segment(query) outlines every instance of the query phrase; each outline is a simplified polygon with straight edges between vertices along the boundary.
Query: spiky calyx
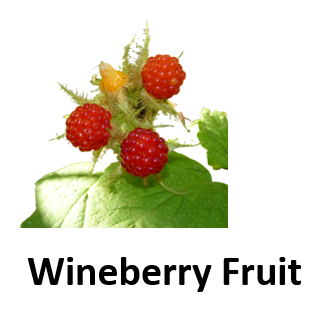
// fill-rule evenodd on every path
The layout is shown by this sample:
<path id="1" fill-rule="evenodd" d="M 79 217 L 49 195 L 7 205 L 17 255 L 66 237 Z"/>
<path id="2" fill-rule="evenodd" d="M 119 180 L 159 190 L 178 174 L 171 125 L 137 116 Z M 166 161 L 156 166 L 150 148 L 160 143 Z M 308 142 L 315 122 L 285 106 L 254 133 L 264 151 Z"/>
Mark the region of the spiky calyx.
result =
<path id="1" fill-rule="evenodd" d="M 82 105 L 86 103 L 98 105 L 111 113 L 112 117 L 110 121 L 112 129 L 110 130 L 111 136 L 106 146 L 101 149 L 102 152 L 98 155 L 94 155 L 94 163 L 109 149 L 113 150 L 120 161 L 120 146 L 123 140 L 128 134 L 136 128 L 153 129 L 157 128 L 154 124 L 159 112 L 165 115 L 172 117 L 177 121 L 181 122 L 186 130 L 185 120 L 180 112 L 176 111 L 175 105 L 166 99 L 158 99 L 147 92 L 142 79 L 142 71 L 148 59 L 149 53 L 149 30 L 147 25 L 144 42 L 142 45 L 136 43 L 136 59 L 130 56 L 131 47 L 135 39 L 134 36 L 132 40 L 125 48 L 121 70 L 116 70 L 110 65 L 103 62 L 99 63 L 100 79 L 97 75 L 93 75 L 91 82 L 96 87 L 97 95 L 93 98 L 89 98 L 83 94 L 76 93 L 61 85 L 61 89 L 65 91 L 78 105 Z"/>

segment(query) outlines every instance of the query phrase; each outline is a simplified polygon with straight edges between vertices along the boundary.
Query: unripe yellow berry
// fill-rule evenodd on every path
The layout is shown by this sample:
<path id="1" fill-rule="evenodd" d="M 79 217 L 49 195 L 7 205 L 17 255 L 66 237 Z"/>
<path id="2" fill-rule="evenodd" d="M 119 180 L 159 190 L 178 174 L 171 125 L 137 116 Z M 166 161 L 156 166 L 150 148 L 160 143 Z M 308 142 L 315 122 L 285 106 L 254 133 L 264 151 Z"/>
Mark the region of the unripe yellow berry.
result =
<path id="1" fill-rule="evenodd" d="M 127 83 L 128 79 L 128 78 L 126 74 L 120 71 L 115 70 L 111 65 L 103 62 L 101 62 L 99 66 L 100 72 L 102 78 L 100 84 L 101 91 L 104 92 L 104 88 L 107 92 L 114 92 L 118 90 Z"/>

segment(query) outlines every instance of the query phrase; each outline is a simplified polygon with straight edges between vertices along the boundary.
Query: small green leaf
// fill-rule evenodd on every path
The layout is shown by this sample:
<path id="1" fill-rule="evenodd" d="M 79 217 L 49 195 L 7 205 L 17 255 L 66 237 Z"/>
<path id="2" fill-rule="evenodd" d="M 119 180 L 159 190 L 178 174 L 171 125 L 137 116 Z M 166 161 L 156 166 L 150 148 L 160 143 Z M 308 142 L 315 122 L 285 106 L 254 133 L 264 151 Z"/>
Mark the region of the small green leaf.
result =
<path id="1" fill-rule="evenodd" d="M 201 144 L 207 151 L 208 164 L 213 167 L 214 171 L 222 168 L 224 169 L 228 169 L 228 125 L 227 114 L 224 112 L 213 111 L 211 115 L 209 109 L 203 109 L 201 113 L 201 119 L 196 122 L 199 127 L 199 131 L 197 136 Z"/>

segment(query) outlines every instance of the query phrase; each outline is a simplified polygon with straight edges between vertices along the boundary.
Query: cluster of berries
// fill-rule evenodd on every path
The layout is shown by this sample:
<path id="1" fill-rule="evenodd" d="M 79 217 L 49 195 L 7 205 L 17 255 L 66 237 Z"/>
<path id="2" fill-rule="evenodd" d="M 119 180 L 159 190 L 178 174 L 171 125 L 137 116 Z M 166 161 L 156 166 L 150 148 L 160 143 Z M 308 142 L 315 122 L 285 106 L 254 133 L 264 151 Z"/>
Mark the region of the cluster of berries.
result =
<path id="1" fill-rule="evenodd" d="M 164 139 L 159 137 L 158 133 L 149 129 L 137 128 L 128 134 L 128 136 L 121 144 L 121 163 L 127 172 L 135 176 L 146 177 L 151 174 L 155 174 L 161 171 L 168 160 L 167 154 L 168 148 Z M 84 106 L 78 106 L 71 114 L 66 123 L 66 137 L 72 143 L 74 147 L 78 147 L 82 152 L 100 149 L 103 146 L 107 145 L 110 137 L 110 133 L 107 129 L 111 129 L 110 121 L 111 117 L 111 113 L 95 104 L 84 104 Z"/>
<path id="2" fill-rule="evenodd" d="M 121 144 L 121 163 L 127 172 L 135 176 L 146 177 L 151 174 L 155 174 L 161 171 L 168 160 L 167 154 L 168 148 L 164 139 L 160 137 L 157 133 L 149 129 L 136 128 L 128 134 Z M 111 135 L 109 131 L 111 128 L 110 121 L 112 117 L 111 113 L 96 104 L 86 104 L 77 107 L 70 115 L 66 122 L 66 138 L 71 142 L 74 147 L 78 147 L 80 151 L 84 152 L 94 150 L 99 150 L 101 147 L 106 146 Z M 154 57 L 149 57 L 141 73 L 144 86 L 148 93 L 159 99 L 167 99 L 179 93 L 180 87 L 185 79 L 186 75 L 179 63 L 178 58 L 167 55 L 158 55 Z M 108 64 L 102 63 L 102 69 L 100 69 L 102 80 L 101 86 L 106 86 L 107 91 L 114 90 L 126 83 L 126 79 L 121 80 L 121 75 Z M 118 85 L 114 88 L 112 84 Z M 106 79 L 107 83 L 103 83 Z"/>

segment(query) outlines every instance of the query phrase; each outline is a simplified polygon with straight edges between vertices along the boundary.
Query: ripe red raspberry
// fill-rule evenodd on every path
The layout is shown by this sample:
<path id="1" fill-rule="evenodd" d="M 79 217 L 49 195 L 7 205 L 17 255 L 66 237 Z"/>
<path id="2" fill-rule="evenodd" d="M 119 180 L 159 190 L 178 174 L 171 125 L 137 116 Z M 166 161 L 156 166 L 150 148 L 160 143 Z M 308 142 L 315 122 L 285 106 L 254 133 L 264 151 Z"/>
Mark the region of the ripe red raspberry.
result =
<path id="1" fill-rule="evenodd" d="M 186 74 L 183 70 L 179 62 L 178 58 L 167 55 L 157 55 L 154 57 L 149 57 L 146 63 L 143 68 L 142 73 L 143 84 L 147 91 L 149 93 L 158 99 L 169 98 L 179 93 L 180 87 L 183 83 L 184 79 L 186 78 Z"/>
<path id="2" fill-rule="evenodd" d="M 137 128 L 128 134 L 128 136 L 121 144 L 121 151 L 120 155 L 122 159 L 121 163 L 128 173 L 132 174 L 134 176 L 146 177 L 151 174 L 159 173 L 167 162 L 168 160 L 167 154 L 168 152 L 168 148 L 164 139 L 160 137 L 157 133 L 149 129 Z"/>
<path id="3" fill-rule="evenodd" d="M 66 138 L 71 142 L 74 147 L 78 147 L 82 152 L 100 149 L 102 146 L 106 146 L 111 135 L 107 129 L 111 129 L 110 120 L 112 114 L 96 104 L 91 104 L 87 103 L 82 106 L 78 106 L 70 115 L 66 122 Z"/>

